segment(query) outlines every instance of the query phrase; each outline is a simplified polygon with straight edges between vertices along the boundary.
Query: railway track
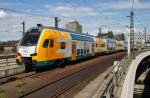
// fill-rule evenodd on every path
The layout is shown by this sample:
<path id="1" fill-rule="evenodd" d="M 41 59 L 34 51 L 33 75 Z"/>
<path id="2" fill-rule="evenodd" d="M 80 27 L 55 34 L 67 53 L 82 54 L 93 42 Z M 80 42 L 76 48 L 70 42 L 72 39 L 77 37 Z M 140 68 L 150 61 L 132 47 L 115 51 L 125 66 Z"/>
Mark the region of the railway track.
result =
<path id="1" fill-rule="evenodd" d="M 108 56 L 97 57 L 99 58 L 94 58 L 94 59 L 79 63 L 80 64 L 76 64 L 73 66 L 67 66 L 66 68 L 54 70 L 55 71 L 49 71 L 31 76 L 24 79 L 23 78 L 24 84 L 24 85 L 20 87 L 23 89 L 23 93 L 19 94 L 19 98 L 40 98 L 44 96 L 44 98 L 50 98 L 50 97 L 54 98 L 58 97 L 72 88 L 77 85 L 84 81 L 87 78 L 93 77 L 94 73 L 96 73 L 98 74 L 103 72 L 108 66 L 112 65 L 113 61 L 121 58 L 124 54 L 125 53 L 120 53 L 116 54 L 113 54 L 107 57 Z M 15 82 L 8 83 L 1 86 L 0 88 L 3 88 L 3 95 L 4 95 L 8 98 L 18 98 L 16 83 L 16 81 L 13 81 Z M 111 62 L 106 62 L 109 60 Z"/>
<path id="2" fill-rule="evenodd" d="M 1 85 L 6 83 L 14 81 L 25 78 L 30 76 L 35 75 L 35 72 L 31 72 L 27 73 L 20 73 L 9 76 L 0 78 L 0 83 Z"/>
<path id="3" fill-rule="evenodd" d="M 49 73 L 53 72 L 57 70 L 59 70 L 59 68 L 54 69 L 48 70 L 44 72 L 45 71 L 41 72 L 43 71 L 39 72 L 34 71 L 28 72 L 24 72 L 12 75 L 0 78 L 0 84 L 3 84 L 15 81 L 22 79 L 28 78 L 32 77 L 31 78 L 43 75 Z"/>
<path id="4" fill-rule="evenodd" d="M 33 98 L 34 95 L 34 98 L 36 94 L 37 95 L 39 96 L 36 96 L 36 98 L 40 98 L 40 96 L 37 94 L 40 92 L 44 92 L 45 90 L 46 88 L 48 93 L 49 91 L 47 90 L 52 88 L 51 87 L 55 85 L 56 87 L 58 83 L 59 84 L 62 84 L 67 83 L 67 85 L 65 87 L 59 86 L 58 89 L 60 89 L 56 92 L 52 94 L 51 92 L 51 95 L 48 96 L 51 98 L 56 98 L 64 93 L 73 87 L 77 85 L 86 79 L 79 77 L 81 74 L 80 72 L 84 71 L 88 71 L 91 67 L 92 69 L 92 66 L 85 68 L 76 72 L 69 74 L 59 79 L 49 83 L 50 84 L 44 85 L 41 87 L 37 89 L 22 96 L 19 97 Z M 69 81 L 73 79 L 74 81 L 74 82 L 70 84 L 68 84 L 68 80 Z M 44 88 L 44 91 L 43 90 Z"/>
<path id="5" fill-rule="evenodd" d="M 32 74 L 29 73 L 34 73 L 33 76 L 34 74 L 35 76 L 35 72 L 26 73 L 22 72 L 21 73 L 19 72 L 20 73 L 15 73 L 10 75 L 2 76 L 4 75 L 0 76 L 0 84 L 2 84 L 17 80 L 17 79 L 21 79 L 27 77 L 29 76 L 27 75 L 32 76 Z M 14 58 L 9 58 L 5 56 L 2 56 L 7 58 L 3 59 L 5 58 L 1 59 L 0 60 L 0 69 L 4 67 L 15 65 L 16 65 L 16 59 Z"/>

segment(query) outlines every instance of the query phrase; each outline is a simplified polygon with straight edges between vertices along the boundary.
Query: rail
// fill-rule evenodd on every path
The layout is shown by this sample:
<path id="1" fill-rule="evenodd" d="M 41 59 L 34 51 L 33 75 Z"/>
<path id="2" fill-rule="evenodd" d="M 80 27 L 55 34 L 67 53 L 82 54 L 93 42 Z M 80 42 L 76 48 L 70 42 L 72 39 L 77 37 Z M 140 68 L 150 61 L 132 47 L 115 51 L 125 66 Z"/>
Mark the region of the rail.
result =
<path id="1" fill-rule="evenodd" d="M 95 92 L 92 93 L 89 98 L 93 98 L 94 96 L 94 98 L 98 97 L 96 98 L 119 98 L 121 94 L 121 89 L 123 85 L 124 81 L 122 80 L 124 80 L 130 64 L 134 58 L 138 55 L 143 52 L 150 51 L 150 49 L 141 49 L 143 50 L 138 50 L 134 52 L 134 55 L 132 54 L 129 56 L 124 57 L 124 58 L 115 65 L 112 68 L 110 72 L 106 75 L 104 80 L 103 81 L 95 91 Z M 95 97 L 95 94 L 97 96 Z"/>

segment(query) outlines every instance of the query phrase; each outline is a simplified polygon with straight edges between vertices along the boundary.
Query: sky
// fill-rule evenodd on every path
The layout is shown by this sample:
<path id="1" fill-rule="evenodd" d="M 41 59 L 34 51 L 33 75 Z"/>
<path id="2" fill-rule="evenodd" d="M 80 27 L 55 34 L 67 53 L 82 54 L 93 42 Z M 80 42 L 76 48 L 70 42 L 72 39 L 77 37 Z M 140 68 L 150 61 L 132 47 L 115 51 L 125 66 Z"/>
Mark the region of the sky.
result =
<path id="1" fill-rule="evenodd" d="M 22 36 L 22 24 L 21 26 L 22 21 L 25 21 L 26 25 L 26 30 L 34 26 L 39 23 L 44 25 L 45 26 L 54 26 L 54 17 L 58 16 L 60 20 L 59 23 L 59 27 L 64 28 L 65 28 L 65 24 L 71 21 L 79 21 L 80 25 L 81 23 L 83 28 L 83 33 L 87 33 L 87 32 L 92 35 L 96 35 L 98 32 L 100 26 L 102 28 L 102 32 L 107 32 L 108 30 L 112 30 L 115 34 L 122 33 L 128 33 L 129 29 L 126 27 L 128 26 L 130 21 L 128 17 L 131 10 L 133 10 L 135 15 L 134 22 L 135 20 L 135 31 L 138 32 L 142 32 L 144 31 L 144 27 L 146 27 L 149 32 L 150 22 L 150 0 L 97 0 L 0 0 L 0 41 L 15 40 L 19 40 Z M 133 9 L 132 7 L 133 4 Z"/>

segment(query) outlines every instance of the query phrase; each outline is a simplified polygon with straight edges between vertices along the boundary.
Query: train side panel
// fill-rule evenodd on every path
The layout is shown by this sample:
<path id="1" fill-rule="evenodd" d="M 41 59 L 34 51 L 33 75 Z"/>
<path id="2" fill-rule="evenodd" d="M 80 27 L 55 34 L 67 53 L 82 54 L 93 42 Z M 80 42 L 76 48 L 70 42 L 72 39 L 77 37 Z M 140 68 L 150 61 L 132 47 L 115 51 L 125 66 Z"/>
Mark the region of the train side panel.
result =
<path id="1" fill-rule="evenodd" d="M 84 35 L 80 34 L 82 35 L 79 34 L 71 33 L 72 40 L 75 42 L 76 42 L 76 56 L 77 56 L 76 60 L 78 60 L 86 58 L 90 56 L 93 56 L 95 52 L 95 43 L 94 38 L 88 35 Z"/>
<path id="2" fill-rule="evenodd" d="M 111 53 L 116 52 L 116 41 L 113 39 L 108 38 L 104 39 L 106 43 L 107 53 Z"/>

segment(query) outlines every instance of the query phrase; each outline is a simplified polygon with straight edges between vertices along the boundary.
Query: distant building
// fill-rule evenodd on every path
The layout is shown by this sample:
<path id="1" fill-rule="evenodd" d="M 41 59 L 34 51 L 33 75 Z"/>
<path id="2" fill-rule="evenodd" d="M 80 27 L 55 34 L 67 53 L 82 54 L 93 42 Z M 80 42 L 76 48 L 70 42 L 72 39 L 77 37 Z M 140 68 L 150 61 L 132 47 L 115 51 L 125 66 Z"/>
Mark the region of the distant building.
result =
<path id="1" fill-rule="evenodd" d="M 150 33 L 145 33 L 147 34 L 140 32 L 136 33 L 135 34 L 135 39 L 136 41 L 141 40 L 145 41 L 146 38 L 146 41 L 150 41 Z"/>
<path id="2" fill-rule="evenodd" d="M 66 24 L 66 29 L 72 31 L 80 33 L 82 33 L 82 25 L 80 25 L 78 21 L 73 21 L 75 22 L 70 22 Z"/>
<path id="3" fill-rule="evenodd" d="M 17 51 L 17 46 L 19 42 L 18 40 L 13 40 L 15 41 L 9 41 L 5 42 L 4 47 L 4 53 L 16 53 Z"/>
<path id="4" fill-rule="evenodd" d="M 146 34 L 142 32 L 135 32 L 134 34 L 134 38 L 135 42 L 145 42 L 145 38 L 146 40 L 146 42 L 150 42 L 150 33 L 146 33 Z M 128 33 L 126 36 L 129 35 Z"/>

